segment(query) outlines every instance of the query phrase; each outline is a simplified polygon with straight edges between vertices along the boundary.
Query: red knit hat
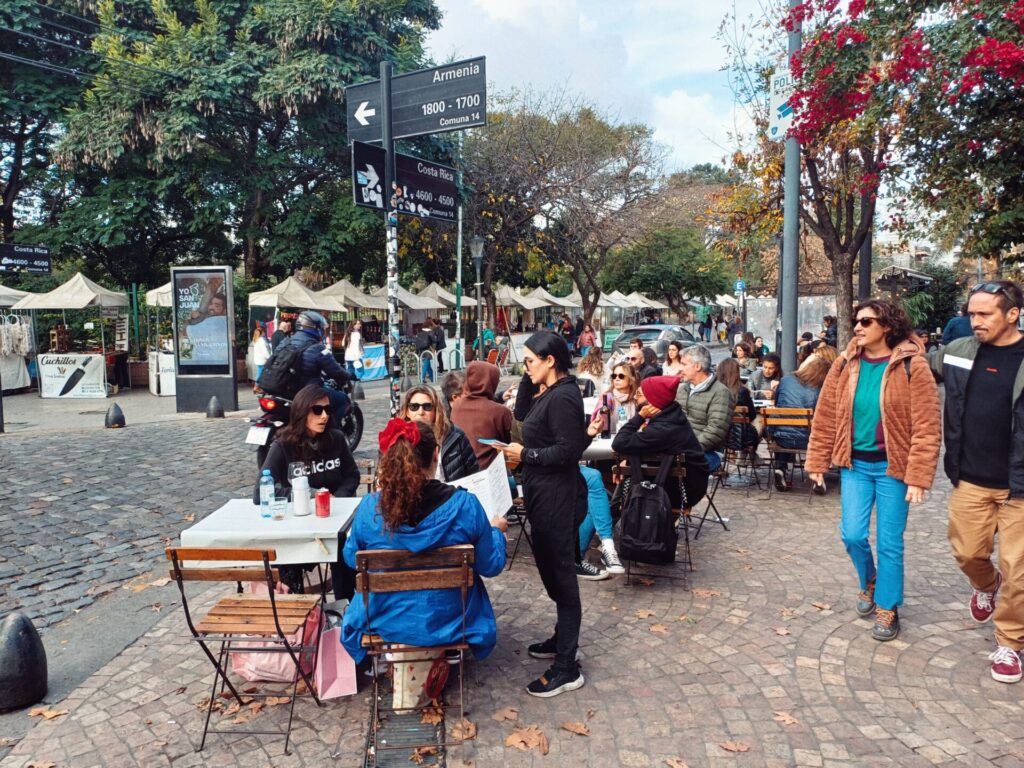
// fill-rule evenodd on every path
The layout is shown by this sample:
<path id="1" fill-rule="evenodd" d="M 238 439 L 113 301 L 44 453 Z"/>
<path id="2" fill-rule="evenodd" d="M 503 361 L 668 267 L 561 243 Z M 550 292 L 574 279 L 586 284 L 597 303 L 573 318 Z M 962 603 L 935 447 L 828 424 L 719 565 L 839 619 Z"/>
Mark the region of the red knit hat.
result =
<path id="1" fill-rule="evenodd" d="M 668 406 L 675 398 L 680 379 L 675 376 L 652 376 L 641 381 L 640 388 L 649 403 L 660 410 Z"/>

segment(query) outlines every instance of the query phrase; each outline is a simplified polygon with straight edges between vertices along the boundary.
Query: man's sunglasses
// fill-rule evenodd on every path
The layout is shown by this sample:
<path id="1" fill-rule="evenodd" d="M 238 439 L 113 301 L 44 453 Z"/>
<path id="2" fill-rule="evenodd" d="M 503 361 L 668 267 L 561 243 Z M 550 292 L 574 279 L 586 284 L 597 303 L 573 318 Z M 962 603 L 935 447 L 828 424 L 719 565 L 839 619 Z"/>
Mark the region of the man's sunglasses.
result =
<path id="1" fill-rule="evenodd" d="M 434 407 L 433 403 L 429 402 L 423 403 L 413 402 L 408 403 L 408 410 L 411 412 L 418 412 L 422 407 L 422 411 L 429 412 L 433 411 Z"/>
<path id="2" fill-rule="evenodd" d="M 614 380 L 623 380 L 628 378 L 627 374 L 619 373 L 614 373 L 609 377 Z"/>
<path id="3" fill-rule="evenodd" d="M 1020 305 L 1014 295 L 1010 291 L 1010 287 L 1006 284 L 990 282 L 975 284 L 970 291 L 970 295 L 980 292 L 996 295 L 1005 295 L 1015 307 Z"/>
<path id="4" fill-rule="evenodd" d="M 869 327 L 878 321 L 878 319 L 873 317 L 864 317 L 856 320 L 854 324 L 865 328 Z"/>
<path id="5" fill-rule="evenodd" d="M 330 415 L 334 412 L 330 405 L 321 405 L 317 404 L 310 407 L 311 412 L 316 416 L 321 416 L 325 414 Z"/>

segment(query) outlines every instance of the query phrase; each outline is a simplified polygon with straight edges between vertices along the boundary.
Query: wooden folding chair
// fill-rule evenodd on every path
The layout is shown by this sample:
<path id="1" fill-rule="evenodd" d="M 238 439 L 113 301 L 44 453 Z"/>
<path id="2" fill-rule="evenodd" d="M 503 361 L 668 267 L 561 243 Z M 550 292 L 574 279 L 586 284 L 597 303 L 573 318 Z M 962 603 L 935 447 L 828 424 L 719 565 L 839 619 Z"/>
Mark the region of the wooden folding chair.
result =
<path id="1" fill-rule="evenodd" d="M 275 550 L 213 548 L 171 548 L 164 551 L 172 566 L 170 576 L 178 585 L 187 624 L 192 635 L 214 667 L 215 671 L 200 744 L 196 751 L 203 750 L 208 733 L 284 735 L 287 755 L 299 680 L 304 681 L 310 696 L 321 706 L 311 678 L 300 662 L 300 657 L 313 660 L 308 669 L 315 669 L 322 626 L 322 615 L 318 615 L 316 632 L 311 645 L 305 643 L 305 627 L 309 616 L 321 599 L 316 595 L 275 594 L 280 572 L 269 564 L 277 558 Z M 221 694 L 226 687 L 240 707 L 246 704 L 228 676 L 226 665 L 230 653 L 287 653 L 295 666 L 289 705 L 288 721 L 285 730 L 210 729 L 210 720 L 218 695 L 218 681 Z M 237 594 L 222 598 L 196 624 L 190 610 L 184 585 L 185 581 L 237 581 Z M 242 593 L 242 581 L 263 581 L 268 589 L 268 596 Z M 186 567 L 186 562 L 221 562 L 227 567 Z M 254 698 L 280 696 L 279 692 L 245 694 Z M 207 643 L 220 644 L 216 656 Z M 239 566 L 234 563 L 262 563 L 256 566 Z M 288 638 L 298 635 L 298 644 Z"/>
<path id="2" fill-rule="evenodd" d="M 356 459 L 356 465 L 360 471 L 360 477 L 359 486 L 364 487 L 367 494 L 374 492 L 376 489 L 376 463 L 370 459 Z"/>
<path id="3" fill-rule="evenodd" d="M 773 428 L 782 426 L 806 428 L 809 436 L 813 417 L 813 409 L 803 408 L 765 407 L 761 411 L 765 427 L 766 439 L 766 445 L 769 453 L 771 466 L 771 474 L 774 475 L 775 467 L 775 459 L 777 455 L 784 455 L 791 456 L 790 473 L 786 481 L 791 482 L 798 465 L 803 472 L 803 466 L 806 455 L 806 448 L 790 448 L 779 445 L 775 440 L 772 432 Z M 770 500 L 774 484 L 770 475 L 768 484 L 769 496 Z"/>
<path id="4" fill-rule="evenodd" d="M 756 446 L 742 447 L 742 440 L 748 431 L 753 429 L 752 420 L 746 406 L 736 406 L 733 415 L 726 447 L 723 455 L 722 468 L 726 477 L 730 466 L 734 468 L 738 477 L 748 479 L 746 486 L 746 493 L 749 497 L 750 489 L 749 477 L 751 478 L 761 491 L 760 479 L 757 473 L 757 457 Z"/>
<path id="5" fill-rule="evenodd" d="M 620 466 L 621 461 L 630 461 L 634 458 L 640 458 L 640 475 L 646 479 L 657 478 L 662 459 L 661 455 L 634 457 L 615 454 L 612 476 L 618 478 L 620 483 L 630 480 L 632 483 L 632 474 L 629 466 Z M 675 516 L 677 529 L 683 532 L 684 555 L 681 561 L 688 571 L 693 571 L 689 532 L 690 525 L 682 508 L 673 508 L 671 513 Z M 666 479 L 666 483 L 674 482 L 679 483 L 681 496 L 685 493 L 682 488 L 683 480 L 686 476 L 685 455 L 679 454 L 674 457 Z M 629 583 L 634 562 L 626 559 L 626 583 Z"/>
<path id="6" fill-rule="evenodd" d="M 464 654 L 469 647 L 466 641 L 466 615 L 469 590 L 474 580 L 473 566 L 475 553 L 472 545 L 463 544 L 415 553 L 404 550 L 359 550 L 356 555 L 356 591 L 362 594 L 366 611 L 368 631 L 361 641 L 375 665 L 381 657 L 399 655 L 391 660 L 393 664 L 414 663 L 401 657 L 411 654 L 436 654 L 441 661 L 434 663 L 447 669 L 446 652 L 455 650 L 458 654 L 459 690 L 459 724 L 464 721 Z M 439 589 L 459 589 L 461 600 L 461 639 L 455 642 L 439 646 L 424 647 L 388 641 L 388 628 L 376 625 L 373 612 L 373 596 L 378 594 Z M 463 738 L 449 738 L 443 715 L 449 707 L 439 699 L 435 702 L 431 699 L 414 707 L 392 706 L 382 708 L 380 686 L 383 675 L 375 675 L 372 702 L 372 718 L 367 747 L 373 746 L 375 756 L 382 750 L 397 749 L 412 750 L 421 747 L 445 747 L 461 745 Z M 412 727 L 397 738 L 379 739 L 382 712 L 411 715 Z M 425 742 L 416 740 L 415 735 L 422 732 L 420 714 L 427 706 L 441 706 L 442 718 L 432 731 L 433 739 Z M 387 726 L 396 729 L 402 725 L 397 717 L 388 718 Z"/>

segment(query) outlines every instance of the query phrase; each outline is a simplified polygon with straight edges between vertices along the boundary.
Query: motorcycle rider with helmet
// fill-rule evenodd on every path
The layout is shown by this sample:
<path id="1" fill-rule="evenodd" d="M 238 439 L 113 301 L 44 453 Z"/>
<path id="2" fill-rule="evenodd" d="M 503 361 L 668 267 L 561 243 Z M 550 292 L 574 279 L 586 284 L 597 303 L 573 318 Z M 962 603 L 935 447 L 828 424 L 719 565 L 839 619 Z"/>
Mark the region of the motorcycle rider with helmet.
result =
<path id="1" fill-rule="evenodd" d="M 349 410 L 349 398 L 342 390 L 352 378 L 333 356 L 332 352 L 324 343 L 328 327 L 327 320 L 317 312 L 308 310 L 300 313 L 296 321 L 297 329 L 295 333 L 280 344 L 278 350 L 295 345 L 303 347 L 298 373 L 298 389 L 312 383 L 319 385 L 325 380 L 333 380 L 338 388 L 326 387 L 331 407 L 331 427 L 339 430 L 342 419 Z"/>

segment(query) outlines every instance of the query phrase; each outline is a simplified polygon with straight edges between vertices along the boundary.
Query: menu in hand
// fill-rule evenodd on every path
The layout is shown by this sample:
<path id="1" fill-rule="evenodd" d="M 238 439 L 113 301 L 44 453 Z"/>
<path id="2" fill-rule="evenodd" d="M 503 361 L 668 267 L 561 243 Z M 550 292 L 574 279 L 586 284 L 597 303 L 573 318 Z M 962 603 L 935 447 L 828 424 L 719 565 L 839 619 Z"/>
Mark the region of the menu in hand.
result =
<path id="1" fill-rule="evenodd" d="M 460 479 L 447 482 L 452 486 L 464 488 L 475 495 L 489 518 L 497 516 L 504 517 L 512 504 L 512 499 L 505 462 L 503 454 L 499 453 L 487 469 Z"/>

